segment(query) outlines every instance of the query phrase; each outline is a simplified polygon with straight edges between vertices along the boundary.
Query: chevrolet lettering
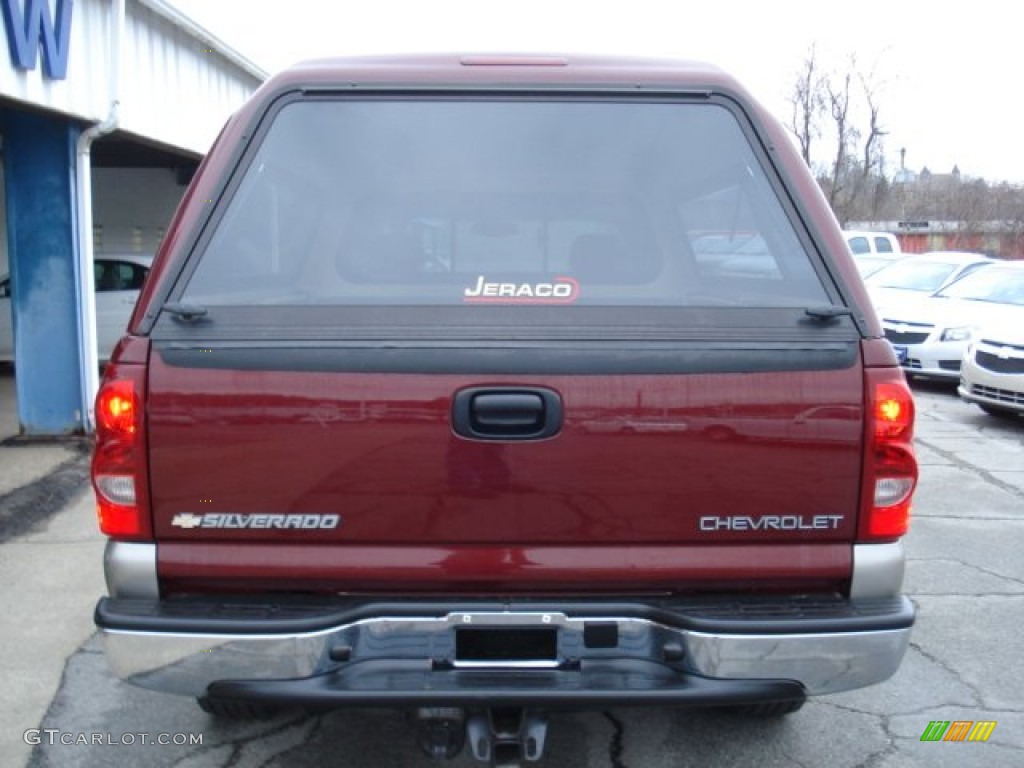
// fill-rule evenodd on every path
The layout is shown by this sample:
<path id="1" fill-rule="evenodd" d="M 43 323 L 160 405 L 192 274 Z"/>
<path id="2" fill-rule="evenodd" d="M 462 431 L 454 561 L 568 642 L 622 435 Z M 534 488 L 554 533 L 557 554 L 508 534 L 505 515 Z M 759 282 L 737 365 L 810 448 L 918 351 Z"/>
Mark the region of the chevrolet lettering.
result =
<path id="1" fill-rule="evenodd" d="M 768 515 L 757 518 L 746 516 L 702 516 L 699 522 L 701 531 L 749 531 L 772 530 L 784 531 L 801 530 L 838 530 L 843 519 L 843 515 L 815 515 L 811 516 L 795 515 Z"/>
<path id="2" fill-rule="evenodd" d="M 894 675 L 908 646 L 915 608 L 901 592 L 905 535 L 916 478 L 913 398 L 828 204 L 784 128 L 731 76 L 702 63 L 591 56 L 429 55 L 313 60 L 271 77 L 232 116 L 201 165 L 169 226 L 126 331 L 105 368 L 95 407 L 97 430 L 92 466 L 108 592 L 94 611 L 106 655 L 119 677 L 134 685 L 192 697 L 214 717 L 263 715 L 286 708 L 396 707 L 433 762 L 460 754 L 492 767 L 542 762 L 550 711 L 635 707 L 731 710 L 751 717 L 788 715 L 815 698 L 874 685 Z"/>

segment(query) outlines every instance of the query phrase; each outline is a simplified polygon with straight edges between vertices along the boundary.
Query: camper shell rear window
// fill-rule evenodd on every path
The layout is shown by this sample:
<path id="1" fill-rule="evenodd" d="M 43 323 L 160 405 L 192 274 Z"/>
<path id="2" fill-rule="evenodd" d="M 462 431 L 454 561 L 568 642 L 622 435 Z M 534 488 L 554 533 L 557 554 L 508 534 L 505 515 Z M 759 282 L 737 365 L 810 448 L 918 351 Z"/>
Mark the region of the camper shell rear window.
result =
<path id="1" fill-rule="evenodd" d="M 382 95 L 295 97 L 277 105 L 252 143 L 191 258 L 179 300 L 208 308 L 249 306 L 448 307 L 437 317 L 458 318 L 458 308 L 487 304 L 614 307 L 802 307 L 829 302 L 811 250 L 740 113 L 726 99 L 534 96 L 408 96 Z M 546 324 L 558 313 L 544 312 Z"/>

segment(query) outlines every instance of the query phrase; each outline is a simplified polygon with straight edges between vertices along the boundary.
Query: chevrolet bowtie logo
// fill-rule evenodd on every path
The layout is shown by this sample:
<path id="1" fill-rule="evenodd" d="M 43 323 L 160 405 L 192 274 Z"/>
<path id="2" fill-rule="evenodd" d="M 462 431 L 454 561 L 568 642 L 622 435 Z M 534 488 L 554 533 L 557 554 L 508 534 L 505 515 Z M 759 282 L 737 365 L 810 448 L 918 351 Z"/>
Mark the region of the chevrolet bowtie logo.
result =
<path id="1" fill-rule="evenodd" d="M 182 513 L 174 516 L 170 525 L 188 529 L 198 527 L 202 524 L 203 516 L 190 513 Z"/>

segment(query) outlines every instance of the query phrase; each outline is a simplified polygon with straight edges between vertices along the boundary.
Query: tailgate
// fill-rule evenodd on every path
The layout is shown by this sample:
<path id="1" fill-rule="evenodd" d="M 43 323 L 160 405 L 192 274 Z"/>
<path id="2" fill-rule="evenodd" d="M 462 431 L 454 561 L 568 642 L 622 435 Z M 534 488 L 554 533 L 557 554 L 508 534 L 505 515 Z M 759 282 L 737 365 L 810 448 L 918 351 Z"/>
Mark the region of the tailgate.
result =
<path id="1" fill-rule="evenodd" d="M 703 581 L 731 583 L 742 573 L 768 580 L 835 579 L 844 573 L 855 526 L 862 451 L 862 382 L 858 367 L 803 371 L 527 375 L 370 373 L 286 369 L 298 356 L 282 352 L 275 371 L 201 366 L 193 361 L 230 352 L 156 352 L 151 357 L 148 415 L 152 509 L 163 564 L 181 579 L 223 579 L 240 567 L 267 576 L 276 561 L 282 578 L 333 588 L 437 585 L 455 579 L 477 586 L 515 581 L 517 572 L 530 573 L 549 588 L 572 581 L 637 587 Z M 536 439 L 461 436 L 453 423 L 457 394 L 466 390 L 488 394 L 553 392 L 560 407 L 554 434 Z M 752 562 L 767 570 L 751 575 Z M 321 350 L 318 368 L 329 367 Z"/>

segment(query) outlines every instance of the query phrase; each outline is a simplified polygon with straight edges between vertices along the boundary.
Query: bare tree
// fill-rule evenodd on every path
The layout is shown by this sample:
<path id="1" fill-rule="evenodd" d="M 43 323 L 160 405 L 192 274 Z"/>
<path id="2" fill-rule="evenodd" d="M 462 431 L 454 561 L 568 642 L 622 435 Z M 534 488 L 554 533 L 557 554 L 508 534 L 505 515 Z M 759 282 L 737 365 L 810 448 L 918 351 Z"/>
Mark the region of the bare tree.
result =
<path id="1" fill-rule="evenodd" d="M 855 218 L 869 218 L 885 204 L 889 188 L 883 177 L 884 163 L 883 139 L 886 134 L 882 124 L 880 101 L 874 74 L 862 72 L 854 55 L 850 56 L 841 73 L 823 70 L 814 45 L 808 51 L 797 74 L 790 97 L 791 111 L 789 128 L 797 138 L 803 158 L 816 174 L 830 204 L 841 222 Z M 832 144 L 827 165 L 816 163 L 813 147 L 819 138 Z"/>
<path id="2" fill-rule="evenodd" d="M 830 204 L 837 213 L 846 178 L 851 154 L 851 144 L 857 140 L 858 130 L 851 125 L 850 105 L 852 72 L 848 70 L 836 86 L 832 77 L 826 80 L 825 85 L 830 115 L 835 133 L 835 145 L 833 159 L 827 193 Z"/>
<path id="3" fill-rule="evenodd" d="M 868 128 L 867 135 L 863 142 L 862 179 L 866 184 L 873 176 L 884 180 L 884 156 L 882 141 L 887 134 L 880 123 L 880 109 L 875 85 L 872 79 L 860 73 L 859 78 L 863 96 L 868 112 Z"/>
<path id="4" fill-rule="evenodd" d="M 854 86 L 848 73 L 844 79 L 843 86 L 848 99 L 857 98 L 859 120 L 864 127 L 850 126 L 851 113 L 848 107 L 844 127 L 847 141 L 843 144 L 837 143 L 837 150 L 847 152 L 840 172 L 845 172 L 845 179 L 836 178 L 837 190 L 833 205 L 843 211 L 845 218 L 876 218 L 885 205 L 889 194 L 889 185 L 885 175 L 884 138 L 887 134 L 881 123 L 878 89 L 873 75 L 868 75 L 856 68 L 856 60 L 851 56 L 850 63 L 851 70 L 856 72 L 856 93 L 850 93 Z M 837 120 L 837 135 L 842 133 Z"/>
<path id="5" fill-rule="evenodd" d="M 792 108 L 789 128 L 797 139 L 803 159 L 808 166 L 812 168 L 812 142 L 821 136 L 821 121 L 824 114 L 825 105 L 823 97 L 824 89 L 823 77 L 818 63 L 816 47 L 812 44 L 797 74 L 789 100 Z"/>

